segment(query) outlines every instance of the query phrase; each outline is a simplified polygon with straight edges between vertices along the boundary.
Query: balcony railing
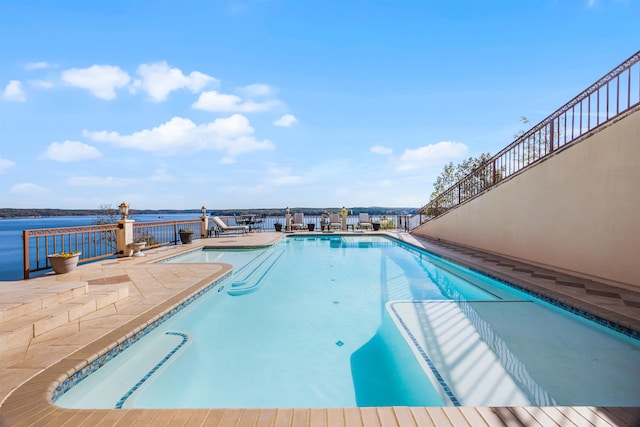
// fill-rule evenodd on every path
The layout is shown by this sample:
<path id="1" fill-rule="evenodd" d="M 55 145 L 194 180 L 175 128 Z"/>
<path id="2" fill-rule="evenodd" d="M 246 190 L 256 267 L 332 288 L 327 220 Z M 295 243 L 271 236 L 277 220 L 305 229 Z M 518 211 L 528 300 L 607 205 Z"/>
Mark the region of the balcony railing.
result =
<path id="1" fill-rule="evenodd" d="M 86 262 L 114 256 L 116 251 L 116 238 L 117 224 L 107 224 L 103 225 L 41 229 L 23 230 L 23 264 L 24 278 L 28 280 L 30 273 L 51 268 L 47 255 L 63 252 L 81 252 L 80 262 Z"/>
<path id="2" fill-rule="evenodd" d="M 195 239 L 200 238 L 200 229 L 201 219 L 163 221 L 139 223 L 133 223 L 134 242 L 146 242 L 146 248 L 151 248 L 171 244 L 176 244 L 179 240 L 179 231 L 184 230 L 189 230 L 194 232 L 193 237 Z"/>
<path id="3" fill-rule="evenodd" d="M 436 217 L 459 205 L 472 199 L 509 177 L 519 173 L 545 158 L 570 145 L 585 135 L 614 120 L 640 103 L 640 50 L 616 67 L 599 80 L 488 160 L 479 167 L 415 212 L 414 217 L 419 216 L 421 223 Z"/>
<path id="4" fill-rule="evenodd" d="M 94 261 L 113 257 L 117 255 L 116 242 L 117 224 L 105 224 L 103 225 L 23 230 L 23 278 L 28 279 L 33 272 L 46 270 L 51 268 L 47 255 L 63 252 L 81 252 L 79 263 Z M 190 229 L 194 231 L 194 238 L 200 238 L 200 219 L 181 220 L 138 223 L 133 223 L 134 241 L 147 241 L 147 247 L 155 247 L 179 242 L 178 232 L 182 229 Z"/>
<path id="5" fill-rule="evenodd" d="M 118 256 L 116 243 L 118 227 L 118 223 L 101 225 L 23 230 L 23 274 L 25 279 L 29 278 L 32 273 L 52 268 L 46 255 L 63 252 L 81 252 L 79 263 L 84 263 Z M 179 244 L 179 230 L 190 230 L 194 232 L 193 239 L 201 238 L 200 234 L 202 218 L 194 219 L 133 223 L 133 236 L 134 242 L 146 242 L 145 249 L 166 245 Z M 384 230 L 408 229 L 409 217 L 405 215 L 400 216 L 390 215 L 370 215 L 372 222 L 380 222 Z M 265 218 L 263 228 L 267 230 L 275 230 L 275 223 L 286 224 L 286 216 L 270 216 Z M 319 230 L 322 215 L 305 215 L 305 224 L 314 223 Z M 350 214 L 347 218 L 347 224 L 355 226 L 358 222 L 358 216 Z M 236 225 L 233 217 L 221 217 L 228 225 Z"/>

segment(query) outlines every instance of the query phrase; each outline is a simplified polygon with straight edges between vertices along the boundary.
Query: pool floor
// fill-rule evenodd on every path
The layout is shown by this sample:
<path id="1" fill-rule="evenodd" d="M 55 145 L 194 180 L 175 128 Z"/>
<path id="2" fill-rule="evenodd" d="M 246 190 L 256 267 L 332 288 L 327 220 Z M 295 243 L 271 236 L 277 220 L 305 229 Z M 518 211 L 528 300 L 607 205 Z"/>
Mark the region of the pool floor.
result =
<path id="1" fill-rule="evenodd" d="M 252 269 L 269 279 L 259 290 L 220 299 L 210 310 L 203 300 L 193 305 L 203 307 L 197 324 L 181 323 L 179 314 L 172 323 L 153 333 L 167 342 L 167 329 L 188 335 L 190 341 L 165 368 L 135 392 L 123 407 L 303 407 L 472 405 L 481 406 L 507 406 L 573 404 L 596 405 L 636 405 L 640 390 L 629 374 L 640 360 L 637 343 L 617 337 L 609 340 L 602 327 L 559 314 L 559 310 L 531 302 L 531 298 L 487 280 L 478 287 L 467 283 L 457 287 L 460 277 L 472 275 L 467 270 L 453 275 L 447 270 L 430 271 L 434 266 L 419 254 L 400 259 L 397 245 L 381 245 L 387 251 L 367 271 L 356 273 L 345 265 L 370 262 L 376 241 L 300 239 L 288 242 L 286 256 L 293 256 L 294 265 L 308 265 L 294 270 L 279 262 L 267 276 L 260 268 L 263 251 L 233 252 L 239 272 L 225 290 L 232 295 L 234 280 L 244 282 L 243 265 L 253 263 Z M 419 376 L 395 374 L 405 348 L 409 348 L 431 387 L 425 387 Z M 57 402 L 59 406 L 84 407 L 93 387 L 93 381 L 76 387 L 82 398 L 75 402 L 71 391 Z M 314 264 L 307 264 L 296 257 L 306 248 L 328 244 L 331 249 L 323 255 L 313 254 Z M 130 377 L 130 366 L 123 357 L 123 373 L 105 375 L 113 378 Z M 397 328 L 394 332 L 383 325 L 389 309 Z M 388 384 L 379 396 L 365 391 L 375 384 Z M 567 375 L 587 378 L 568 388 Z M 340 314 L 344 308 L 359 315 L 344 318 Z M 445 301 L 453 296 L 472 298 L 468 301 Z M 405 338 L 401 344 L 389 336 L 399 333 Z M 147 360 L 160 352 L 150 345 Z M 415 300 L 416 295 L 440 299 L 431 301 Z M 384 341 L 395 341 L 392 350 L 379 343 Z M 345 251 L 357 251 L 362 257 L 345 256 Z M 382 277 L 385 284 L 382 289 L 372 284 Z M 267 304 L 260 295 L 272 293 Z M 100 398 L 110 408 L 113 399 Z M 365 365 L 377 364 L 379 369 L 365 369 Z M 429 273 L 418 278 L 417 269 Z M 147 372 L 143 369 L 136 377 L 144 377 Z M 124 384 L 117 394 L 128 388 Z"/>

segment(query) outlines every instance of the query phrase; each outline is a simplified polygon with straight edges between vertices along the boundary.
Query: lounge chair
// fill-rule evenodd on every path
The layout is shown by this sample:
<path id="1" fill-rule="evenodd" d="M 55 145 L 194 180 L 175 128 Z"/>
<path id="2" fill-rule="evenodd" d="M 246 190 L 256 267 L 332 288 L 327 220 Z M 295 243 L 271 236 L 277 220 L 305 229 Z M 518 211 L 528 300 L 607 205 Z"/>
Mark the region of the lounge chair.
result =
<path id="1" fill-rule="evenodd" d="M 368 213 L 359 213 L 358 220 L 358 228 L 363 229 L 367 228 L 368 229 L 373 229 L 373 224 L 372 226 L 371 220 Z"/>
<path id="2" fill-rule="evenodd" d="M 330 215 L 329 224 L 329 229 L 339 228 L 342 229 L 342 224 L 340 220 L 339 214 L 335 213 L 331 213 Z"/>
<path id="3" fill-rule="evenodd" d="M 229 226 L 222 221 L 219 217 L 215 216 L 211 218 L 214 224 L 216 235 L 220 233 L 237 232 L 245 234 L 249 231 L 249 226 L 243 225 L 233 226 Z"/>
<path id="4" fill-rule="evenodd" d="M 304 214 L 302 213 L 294 213 L 292 228 L 293 230 L 300 229 L 298 230 L 303 230 L 305 226 L 304 225 Z"/>

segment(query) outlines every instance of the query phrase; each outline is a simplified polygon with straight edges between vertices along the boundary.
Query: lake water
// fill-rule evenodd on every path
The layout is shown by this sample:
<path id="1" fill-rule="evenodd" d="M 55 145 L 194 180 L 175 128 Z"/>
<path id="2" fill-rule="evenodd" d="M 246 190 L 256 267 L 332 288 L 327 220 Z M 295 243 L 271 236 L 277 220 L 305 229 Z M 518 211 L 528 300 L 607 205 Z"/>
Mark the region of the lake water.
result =
<path id="1" fill-rule="evenodd" d="M 19 218 L 11 219 L 0 219 L 0 281 L 4 281 L 21 280 L 23 277 L 22 252 L 22 231 L 26 229 L 52 228 L 95 225 L 96 221 L 96 216 L 61 216 L 59 217 Z M 189 214 L 168 214 L 159 215 L 155 214 L 135 215 L 136 222 L 147 222 L 169 220 L 191 219 L 198 218 L 200 214 L 193 213 Z"/>

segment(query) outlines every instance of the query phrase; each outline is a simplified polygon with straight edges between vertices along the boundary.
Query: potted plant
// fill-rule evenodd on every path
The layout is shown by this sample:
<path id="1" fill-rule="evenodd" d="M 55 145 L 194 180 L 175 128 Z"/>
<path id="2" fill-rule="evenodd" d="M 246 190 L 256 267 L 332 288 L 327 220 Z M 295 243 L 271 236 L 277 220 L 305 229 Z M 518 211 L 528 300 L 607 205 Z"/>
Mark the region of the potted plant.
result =
<path id="1" fill-rule="evenodd" d="M 61 253 L 51 254 L 47 256 L 47 257 L 52 268 L 56 274 L 64 274 L 73 271 L 76 267 L 78 263 L 81 252 L 59 252 Z"/>
<path id="2" fill-rule="evenodd" d="M 179 236 L 182 243 L 183 244 L 188 244 L 192 243 L 193 235 L 194 234 L 193 230 L 189 229 L 184 230 L 183 229 L 179 230 Z"/>
<path id="3" fill-rule="evenodd" d="M 275 224 L 274 222 L 274 227 L 276 232 L 280 232 L 282 229 L 282 223 L 278 222 L 276 222 Z"/>

